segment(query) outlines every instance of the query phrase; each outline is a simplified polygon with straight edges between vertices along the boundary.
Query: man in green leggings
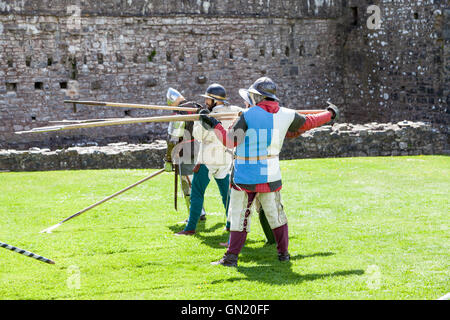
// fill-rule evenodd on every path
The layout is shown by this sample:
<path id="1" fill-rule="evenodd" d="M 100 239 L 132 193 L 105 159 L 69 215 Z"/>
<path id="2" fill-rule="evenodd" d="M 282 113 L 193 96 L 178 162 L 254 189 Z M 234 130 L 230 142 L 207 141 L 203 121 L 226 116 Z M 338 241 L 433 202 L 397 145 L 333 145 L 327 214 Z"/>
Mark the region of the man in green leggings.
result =
<path id="1" fill-rule="evenodd" d="M 228 151 L 218 139 L 213 132 L 206 130 L 201 124 L 196 122 L 194 125 L 193 134 L 194 138 L 200 143 L 200 150 L 198 156 L 196 170 L 195 168 L 192 182 L 190 210 L 188 222 L 184 229 L 174 235 L 191 235 L 195 234 L 195 230 L 202 210 L 206 189 L 212 177 L 214 177 L 219 189 L 225 210 L 227 213 L 229 187 L 230 183 L 229 178 L 231 170 L 232 160 L 232 153 Z M 219 84 L 212 84 L 207 89 L 204 95 L 206 107 L 209 109 L 205 112 L 215 113 L 238 112 L 243 110 L 236 106 L 229 106 L 226 97 L 226 92 L 223 86 Z M 231 126 L 232 120 L 221 121 L 226 127 Z M 229 223 L 227 223 L 227 229 L 229 229 Z"/>

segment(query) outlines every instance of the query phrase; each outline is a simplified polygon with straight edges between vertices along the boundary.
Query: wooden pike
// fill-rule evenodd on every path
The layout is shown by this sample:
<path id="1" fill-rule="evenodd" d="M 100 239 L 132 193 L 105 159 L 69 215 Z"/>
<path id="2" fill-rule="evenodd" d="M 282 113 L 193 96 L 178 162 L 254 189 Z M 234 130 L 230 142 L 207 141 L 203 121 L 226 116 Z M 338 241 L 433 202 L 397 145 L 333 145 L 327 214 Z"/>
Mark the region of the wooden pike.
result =
<path id="1" fill-rule="evenodd" d="M 156 110 L 182 111 L 198 112 L 198 108 L 187 107 L 171 106 L 150 105 L 142 104 L 135 104 L 119 103 L 109 102 L 85 101 L 69 100 L 65 100 L 64 103 L 79 104 L 94 106 L 120 107 L 123 108 L 136 108 Z"/>
<path id="2" fill-rule="evenodd" d="M 57 120 L 47 121 L 50 123 L 68 123 L 66 124 L 73 123 L 85 123 L 94 122 L 107 121 L 120 120 L 125 119 L 123 118 L 107 118 L 105 119 L 72 119 L 74 120 L 67 119 L 61 120 Z M 130 120 L 131 119 L 138 119 L 140 118 L 124 118 Z"/>
<path id="3" fill-rule="evenodd" d="M 122 103 L 106 102 L 88 101 L 66 100 L 65 99 L 64 103 L 79 104 L 95 106 L 121 107 L 126 108 L 137 108 L 148 109 L 159 110 L 182 111 L 186 111 L 195 112 L 199 110 L 196 108 L 185 107 L 173 106 L 147 105 L 143 104 L 130 104 Z M 317 109 L 315 110 L 297 110 L 298 113 L 303 114 L 317 114 L 326 110 Z M 330 101 L 326 103 L 331 104 Z"/>
<path id="4" fill-rule="evenodd" d="M 96 119 L 78 120 L 64 120 L 56 122 L 65 123 L 69 123 L 58 125 L 35 128 L 27 131 L 21 131 L 15 132 L 16 134 L 35 133 L 49 132 L 56 131 L 78 129 L 84 128 L 101 127 L 117 125 L 122 125 L 138 123 L 157 122 L 189 121 L 198 121 L 200 116 L 199 114 L 188 114 L 186 115 L 181 115 L 159 116 L 153 117 L 131 118 Z M 209 116 L 221 120 L 235 120 L 242 112 L 230 112 L 228 113 L 210 113 Z M 327 110 L 297 110 L 296 112 L 300 114 L 318 114 Z"/>
<path id="5" fill-rule="evenodd" d="M 71 120 L 67 119 L 61 120 L 57 120 L 47 121 L 50 123 L 90 123 L 94 122 L 109 121 L 122 120 L 125 118 L 107 118 L 105 119 L 75 119 Z M 302 114 L 315 114 L 320 113 L 326 111 L 324 110 L 319 109 L 315 110 L 297 110 L 297 113 Z M 124 119 L 129 120 L 142 119 L 140 118 L 133 118 L 129 117 L 131 118 L 126 118 Z"/>
<path id="6" fill-rule="evenodd" d="M 71 124 L 64 125 L 50 126 L 37 128 L 27 131 L 21 131 L 15 133 L 17 134 L 32 133 L 36 133 L 66 130 L 85 128 L 99 127 L 117 125 L 121 125 L 137 123 L 158 122 L 186 121 L 198 121 L 200 116 L 199 114 L 194 114 L 190 115 L 178 115 L 166 116 L 148 117 L 138 118 L 124 119 L 92 122 Z M 232 120 L 239 116 L 239 112 L 232 112 L 228 113 L 214 113 L 209 115 L 219 120 Z"/>
<path id="7" fill-rule="evenodd" d="M 67 119 L 61 120 L 57 120 L 47 121 L 50 123 L 90 123 L 94 122 L 109 121 L 122 120 L 124 119 L 129 120 L 142 119 L 140 118 L 133 118 L 129 117 L 131 118 L 115 118 L 95 119 L 75 119 L 71 120 Z M 300 114 L 315 114 L 320 113 L 325 111 L 321 110 L 317 109 L 319 110 L 298 110 L 296 111 Z"/>
<path id="8" fill-rule="evenodd" d="M 164 172 L 165 168 L 160 170 L 153 173 L 149 176 L 113 194 L 105 198 L 104 199 L 93 204 L 76 213 L 54 225 L 39 232 L 42 233 L 52 233 L 52 231 L 67 221 L 72 219 L 76 217 L 109 200 L 129 190 L 150 179 Z"/>

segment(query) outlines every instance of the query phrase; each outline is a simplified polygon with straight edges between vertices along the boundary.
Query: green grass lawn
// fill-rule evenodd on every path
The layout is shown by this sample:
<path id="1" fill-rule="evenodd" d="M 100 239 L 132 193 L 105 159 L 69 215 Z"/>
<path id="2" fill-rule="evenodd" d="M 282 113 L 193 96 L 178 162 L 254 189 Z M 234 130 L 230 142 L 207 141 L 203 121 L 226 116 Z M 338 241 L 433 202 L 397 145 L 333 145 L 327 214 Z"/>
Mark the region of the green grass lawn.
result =
<path id="1" fill-rule="evenodd" d="M 443 156 L 419 156 L 413 157 L 341 158 L 285 161 L 281 163 L 284 182 L 282 196 L 289 223 L 291 263 L 283 264 L 278 261 L 275 246 L 264 246 L 264 236 L 256 214 L 252 220 L 252 229 L 240 257 L 238 269 L 209 265 L 221 257 L 226 250 L 218 245 L 229 237 L 224 229 L 225 218 L 217 186 L 212 180 L 206 196 L 205 208 L 209 214 L 206 222 L 200 222 L 197 235 L 190 237 L 175 237 L 173 233 L 183 229 L 178 223 L 187 217 L 184 201 L 179 197 L 179 212 L 173 210 L 173 175 L 165 173 L 62 225 L 51 234 L 39 234 L 40 230 L 52 225 L 97 201 L 143 178 L 156 170 L 109 170 L 0 173 L 0 240 L 55 260 L 56 265 L 49 265 L 4 249 L 0 248 L 0 299 L 437 299 L 450 291 L 449 248 L 449 220 L 450 158 Z"/>

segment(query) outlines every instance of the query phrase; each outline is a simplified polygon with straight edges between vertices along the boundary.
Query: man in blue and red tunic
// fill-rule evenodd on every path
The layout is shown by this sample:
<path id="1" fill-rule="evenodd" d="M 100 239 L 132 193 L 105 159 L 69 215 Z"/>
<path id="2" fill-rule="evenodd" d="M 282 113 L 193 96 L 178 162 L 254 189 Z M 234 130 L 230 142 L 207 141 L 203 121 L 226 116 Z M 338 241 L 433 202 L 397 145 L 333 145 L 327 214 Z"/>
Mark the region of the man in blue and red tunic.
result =
<path id="1" fill-rule="evenodd" d="M 310 129 L 320 126 L 338 118 L 340 112 L 336 106 L 330 105 L 326 111 L 313 115 L 302 115 L 291 109 L 280 107 L 276 93 L 276 85 L 269 77 L 261 77 L 247 90 L 253 106 L 243 112 L 239 118 L 229 130 L 225 130 L 219 121 L 205 114 L 200 115 L 201 124 L 209 130 L 213 130 L 221 142 L 228 148 L 236 147 L 231 180 L 231 190 L 228 217 L 230 221 L 230 244 L 223 258 L 213 263 L 233 267 L 237 266 L 238 256 L 245 243 L 247 234 L 250 230 L 251 207 L 254 202 L 258 210 L 260 206 L 264 211 L 275 238 L 277 245 L 278 257 L 280 261 L 290 261 L 290 256 L 288 250 L 288 229 L 287 218 L 283 208 L 280 191 L 282 187 L 281 172 L 279 162 L 279 156 L 285 137 L 295 137 Z"/>

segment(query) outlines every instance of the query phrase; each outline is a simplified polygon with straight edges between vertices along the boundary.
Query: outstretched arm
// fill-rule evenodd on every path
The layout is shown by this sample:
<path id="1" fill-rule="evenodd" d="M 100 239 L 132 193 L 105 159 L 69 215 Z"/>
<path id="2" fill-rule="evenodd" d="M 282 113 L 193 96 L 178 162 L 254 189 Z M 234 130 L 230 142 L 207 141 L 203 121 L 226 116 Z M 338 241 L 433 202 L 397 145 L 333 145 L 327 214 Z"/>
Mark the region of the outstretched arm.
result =
<path id="1" fill-rule="evenodd" d="M 200 119 L 202 126 L 209 130 L 214 130 L 215 134 L 225 147 L 232 149 L 244 141 L 245 135 L 247 128 L 247 124 L 243 114 L 233 124 L 228 131 L 223 127 L 221 122 L 212 117 L 208 117 L 206 113 L 199 112 L 201 113 Z"/>
<path id="2" fill-rule="evenodd" d="M 331 106 L 326 109 L 328 110 L 317 114 L 310 115 L 306 115 L 296 114 L 294 120 L 288 130 L 286 137 L 289 138 L 293 138 L 297 137 L 303 133 L 314 128 L 321 126 L 333 120 L 337 120 L 339 116 L 339 111 L 337 107 L 333 105 L 329 105 Z"/>

